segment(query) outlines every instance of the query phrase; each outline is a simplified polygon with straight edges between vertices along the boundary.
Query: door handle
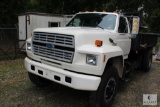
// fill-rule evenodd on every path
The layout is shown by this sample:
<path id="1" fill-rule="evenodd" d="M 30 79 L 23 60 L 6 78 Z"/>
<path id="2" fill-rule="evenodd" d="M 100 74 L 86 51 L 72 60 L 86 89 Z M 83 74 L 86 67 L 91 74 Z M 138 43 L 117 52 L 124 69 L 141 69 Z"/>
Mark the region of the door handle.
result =
<path id="1" fill-rule="evenodd" d="M 121 35 L 127 35 L 125 34 L 118 34 Z"/>

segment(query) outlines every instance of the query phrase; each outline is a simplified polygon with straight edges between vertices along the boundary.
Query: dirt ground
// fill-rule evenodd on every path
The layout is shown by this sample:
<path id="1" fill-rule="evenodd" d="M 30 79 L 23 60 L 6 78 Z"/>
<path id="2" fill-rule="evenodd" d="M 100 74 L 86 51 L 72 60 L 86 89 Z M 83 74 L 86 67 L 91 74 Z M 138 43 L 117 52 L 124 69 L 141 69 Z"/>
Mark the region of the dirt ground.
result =
<path id="1" fill-rule="evenodd" d="M 46 87 L 40 88 L 33 85 L 28 78 L 27 72 L 24 67 L 24 63 L 23 65 L 24 60 L 22 59 L 18 59 L 16 60 L 4 61 L 0 61 L 0 107 L 89 107 L 88 101 L 88 97 L 89 93 L 87 92 L 82 91 L 74 90 L 70 88 L 54 83 L 51 85 Z M 143 94 L 157 94 L 158 105 L 154 107 L 160 107 L 160 62 L 156 61 L 154 61 L 151 69 L 150 72 L 146 73 L 139 71 L 132 72 L 131 79 L 128 83 L 121 83 L 113 105 L 113 107 L 143 107 Z M 150 107 L 152 106 L 147 106 Z"/>

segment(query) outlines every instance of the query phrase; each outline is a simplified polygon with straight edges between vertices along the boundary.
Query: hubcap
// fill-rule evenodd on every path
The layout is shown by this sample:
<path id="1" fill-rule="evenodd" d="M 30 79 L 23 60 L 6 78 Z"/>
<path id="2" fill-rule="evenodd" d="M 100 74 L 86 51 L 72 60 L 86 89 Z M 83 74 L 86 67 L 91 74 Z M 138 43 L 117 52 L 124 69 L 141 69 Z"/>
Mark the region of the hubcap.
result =
<path id="1" fill-rule="evenodd" d="M 116 86 L 116 82 L 115 77 L 114 79 L 113 77 L 109 79 L 105 88 L 105 91 L 104 96 L 105 102 L 109 102 L 112 98 L 115 92 Z"/>

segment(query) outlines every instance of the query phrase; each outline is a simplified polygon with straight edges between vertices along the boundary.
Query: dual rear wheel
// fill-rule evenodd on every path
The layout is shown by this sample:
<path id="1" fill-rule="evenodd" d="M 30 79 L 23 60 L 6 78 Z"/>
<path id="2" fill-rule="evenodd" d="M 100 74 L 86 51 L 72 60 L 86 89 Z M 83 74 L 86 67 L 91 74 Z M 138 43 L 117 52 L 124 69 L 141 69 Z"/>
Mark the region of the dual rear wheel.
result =
<path id="1" fill-rule="evenodd" d="M 148 49 L 147 49 L 143 56 L 142 63 L 141 62 L 141 67 L 142 71 L 147 72 L 150 70 L 152 63 L 152 48 Z"/>

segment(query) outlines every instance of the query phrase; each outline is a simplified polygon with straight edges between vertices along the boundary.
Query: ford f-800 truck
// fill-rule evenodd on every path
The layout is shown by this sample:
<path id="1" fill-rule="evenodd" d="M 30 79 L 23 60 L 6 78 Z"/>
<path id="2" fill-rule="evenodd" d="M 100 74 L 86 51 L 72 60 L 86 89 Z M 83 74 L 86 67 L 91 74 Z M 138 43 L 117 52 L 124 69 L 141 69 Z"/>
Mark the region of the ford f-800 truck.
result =
<path id="1" fill-rule="evenodd" d="M 73 88 L 73 89 L 90 91 L 90 103 L 92 107 L 108 107 L 112 105 L 115 96 L 119 81 L 128 79 L 130 72 L 137 68 L 141 69 L 143 71 L 148 72 L 151 66 L 152 62 L 152 50 L 154 45 L 155 47 L 157 40 L 157 35 L 150 33 L 140 32 L 145 27 L 141 27 L 141 18 L 138 13 L 124 13 L 124 14 L 104 12 L 82 12 L 76 14 L 68 23 L 65 27 L 49 28 L 39 28 L 35 29 L 32 33 L 32 37 L 26 41 L 26 48 L 27 56 L 25 59 L 25 66 L 28 71 L 29 78 L 35 85 L 40 86 L 44 86 L 48 85 L 53 81 L 66 86 Z"/>

